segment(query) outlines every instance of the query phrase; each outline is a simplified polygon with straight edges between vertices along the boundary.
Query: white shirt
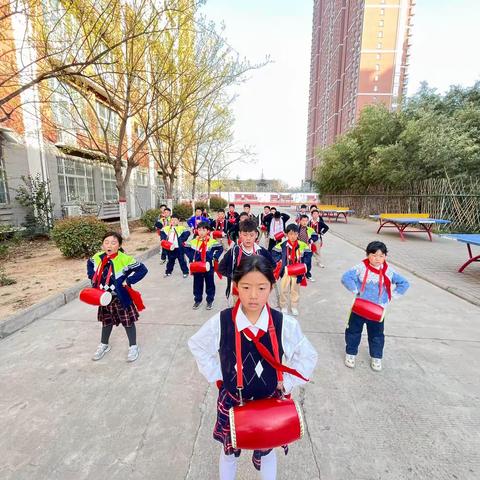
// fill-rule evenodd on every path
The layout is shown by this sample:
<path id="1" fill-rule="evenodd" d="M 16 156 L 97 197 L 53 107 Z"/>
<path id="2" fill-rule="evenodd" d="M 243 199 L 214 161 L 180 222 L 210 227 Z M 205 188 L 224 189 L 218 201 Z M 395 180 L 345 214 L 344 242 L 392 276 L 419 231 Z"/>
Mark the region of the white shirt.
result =
<path id="1" fill-rule="evenodd" d="M 284 223 L 283 218 L 278 219 L 277 221 L 274 217 L 271 222 L 270 227 L 270 238 L 274 239 L 275 234 L 280 233 L 278 232 L 283 232 L 284 228 Z"/>
<path id="2" fill-rule="evenodd" d="M 222 379 L 220 360 L 218 352 L 220 344 L 220 312 L 206 321 L 203 325 L 188 341 L 188 345 L 195 358 L 200 372 L 210 382 L 215 382 Z M 290 315 L 283 315 L 282 336 L 281 342 L 284 352 L 282 363 L 296 370 L 309 379 L 317 362 L 317 352 L 309 341 L 304 335 L 297 320 Z M 255 326 L 251 323 L 240 308 L 237 314 L 237 324 L 239 331 L 249 328 L 256 335 L 259 330 L 268 331 L 268 311 L 265 306 Z M 284 372 L 284 386 L 286 393 L 290 393 L 294 387 L 305 383 L 302 379 Z"/>

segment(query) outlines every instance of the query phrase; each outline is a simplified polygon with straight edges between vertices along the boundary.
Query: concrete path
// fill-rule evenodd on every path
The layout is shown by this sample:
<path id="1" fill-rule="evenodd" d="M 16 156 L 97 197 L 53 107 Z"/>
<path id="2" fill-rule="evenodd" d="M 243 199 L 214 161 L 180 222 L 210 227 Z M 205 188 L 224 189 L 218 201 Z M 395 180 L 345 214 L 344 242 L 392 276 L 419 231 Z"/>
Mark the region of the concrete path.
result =
<path id="1" fill-rule="evenodd" d="M 103 478 L 123 480 L 216 479 L 219 446 L 211 437 L 215 413 L 215 391 L 199 374 L 185 342 L 210 315 L 206 310 L 192 311 L 192 281 L 183 279 L 177 269 L 174 276 L 164 280 L 157 256 L 147 261 L 150 272 L 141 287 L 147 306 L 138 325 L 141 356 L 135 364 L 126 364 L 127 340 L 121 327 L 112 333 L 112 351 L 99 363 L 89 360 L 99 341 L 100 327 L 95 318 L 95 308 L 74 301 L 0 342 L 0 478 L 4 480 L 97 480 Z M 480 326 L 480 308 L 400 269 L 412 282 L 407 296 L 392 305 L 387 319 L 384 370 L 375 374 L 369 367 L 365 338 L 362 343 L 355 371 L 344 368 L 344 325 L 352 298 L 338 282 L 342 273 L 362 258 L 362 250 L 330 234 L 323 254 L 326 268 L 314 270 L 317 281 L 302 291 L 300 324 L 319 352 L 319 363 L 311 385 L 296 393 L 303 403 L 309 432 L 304 439 L 292 445 L 286 458 L 279 449 L 279 479 L 365 480 L 448 479 L 475 480 L 480 478 Z M 247 452 L 242 454 L 238 479 L 258 479 Z M 217 308 L 223 308 L 224 281 L 219 282 Z"/>

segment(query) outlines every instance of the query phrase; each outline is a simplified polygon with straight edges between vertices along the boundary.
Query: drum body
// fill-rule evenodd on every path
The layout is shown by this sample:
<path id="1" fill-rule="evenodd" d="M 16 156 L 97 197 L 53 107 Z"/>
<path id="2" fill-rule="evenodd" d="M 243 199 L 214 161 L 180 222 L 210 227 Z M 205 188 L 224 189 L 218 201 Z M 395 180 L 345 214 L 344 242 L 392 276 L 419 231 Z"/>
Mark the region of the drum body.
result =
<path id="1" fill-rule="evenodd" d="M 261 231 L 266 232 L 267 230 L 267 226 L 265 225 L 261 225 Z"/>
<path id="2" fill-rule="evenodd" d="M 304 436 L 304 421 L 300 406 L 292 399 L 267 398 L 248 402 L 244 405 L 233 407 L 229 411 L 232 445 L 234 449 L 265 450 L 293 443 Z"/>
<path id="3" fill-rule="evenodd" d="M 282 231 L 283 232 L 279 232 L 274 235 L 274 239 L 277 241 L 279 241 L 285 237 L 285 233 Z"/>
<path id="4" fill-rule="evenodd" d="M 352 312 L 362 317 L 372 321 L 378 322 L 382 322 L 385 314 L 385 310 L 382 306 L 368 300 L 361 298 L 356 298 L 353 304 L 352 308 Z"/>
<path id="5" fill-rule="evenodd" d="M 307 273 L 307 269 L 306 264 L 302 263 L 296 263 L 287 266 L 287 274 L 290 276 L 298 276 L 303 275 Z"/>
<path id="6" fill-rule="evenodd" d="M 191 274 L 198 273 L 205 273 L 209 271 L 210 269 L 210 263 L 197 261 L 198 262 L 193 262 L 189 264 L 190 272 Z"/>
<path id="7" fill-rule="evenodd" d="M 212 234 L 212 235 L 214 239 L 218 239 L 223 238 L 223 231 L 219 230 L 214 230 Z"/>
<path id="8" fill-rule="evenodd" d="M 91 288 L 86 288 L 81 291 L 79 295 L 80 300 L 88 304 L 96 306 L 105 306 L 109 305 L 112 300 L 112 294 L 99 288 L 95 288 L 89 287 Z"/>
<path id="9" fill-rule="evenodd" d="M 163 249 L 173 251 L 174 249 L 174 244 L 166 240 L 162 240 L 160 244 Z"/>

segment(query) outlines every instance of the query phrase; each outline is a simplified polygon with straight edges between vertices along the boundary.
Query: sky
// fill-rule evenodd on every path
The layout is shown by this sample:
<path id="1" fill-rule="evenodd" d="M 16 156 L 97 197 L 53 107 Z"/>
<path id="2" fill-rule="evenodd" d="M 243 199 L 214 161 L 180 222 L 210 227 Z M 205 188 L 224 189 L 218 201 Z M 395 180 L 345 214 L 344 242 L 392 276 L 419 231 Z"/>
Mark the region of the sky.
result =
<path id="1" fill-rule="evenodd" d="M 208 0 L 203 12 L 210 19 L 225 26 L 224 34 L 229 44 L 243 57 L 254 63 L 262 62 L 268 55 L 272 63 L 249 73 L 246 82 L 234 88 L 238 96 L 233 107 L 235 118 L 235 137 L 238 144 L 248 146 L 256 153 L 256 163 L 246 166 L 240 164 L 231 169 L 231 177 L 250 178 L 259 178 L 263 170 L 265 178 L 279 178 L 293 187 L 299 186 L 304 177 L 310 67 L 310 58 L 313 0 Z M 480 55 L 477 50 L 480 43 L 480 0 L 417 0 L 415 12 L 409 72 L 408 96 L 416 92 L 421 81 L 426 81 L 440 92 L 445 91 L 451 84 L 471 85 L 480 78 Z"/>

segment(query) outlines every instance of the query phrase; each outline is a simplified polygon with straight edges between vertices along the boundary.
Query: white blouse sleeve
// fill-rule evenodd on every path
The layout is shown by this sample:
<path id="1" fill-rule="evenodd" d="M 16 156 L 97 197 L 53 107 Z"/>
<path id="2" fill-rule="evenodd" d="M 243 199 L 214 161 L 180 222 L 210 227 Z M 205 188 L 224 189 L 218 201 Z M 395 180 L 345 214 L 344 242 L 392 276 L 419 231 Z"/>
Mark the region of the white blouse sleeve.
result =
<path id="1" fill-rule="evenodd" d="M 318 356 L 315 349 L 303 333 L 297 320 L 289 315 L 283 315 L 282 338 L 282 342 L 284 353 L 284 362 L 287 366 L 296 370 L 309 380 L 316 365 Z M 284 386 L 286 393 L 290 393 L 294 387 L 306 383 L 302 379 L 284 372 Z"/>
<path id="2" fill-rule="evenodd" d="M 220 313 L 218 313 L 206 321 L 203 325 L 188 341 L 188 346 L 196 361 L 199 371 L 206 378 L 208 382 L 215 382 L 222 379 L 222 375 L 219 356 L 218 352 L 220 340 Z"/>

